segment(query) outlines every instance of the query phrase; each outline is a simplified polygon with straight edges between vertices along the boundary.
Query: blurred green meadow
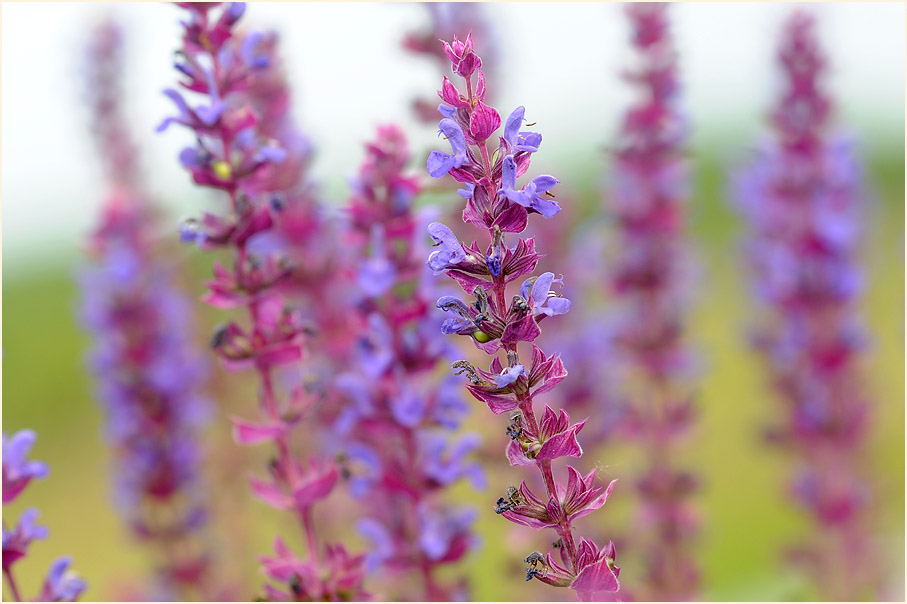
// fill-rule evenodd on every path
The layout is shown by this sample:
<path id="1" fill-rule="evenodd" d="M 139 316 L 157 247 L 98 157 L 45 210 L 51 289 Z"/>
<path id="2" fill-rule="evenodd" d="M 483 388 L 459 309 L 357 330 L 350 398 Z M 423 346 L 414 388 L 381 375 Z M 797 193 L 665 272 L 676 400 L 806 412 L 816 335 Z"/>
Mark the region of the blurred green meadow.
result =
<path id="1" fill-rule="evenodd" d="M 702 475 L 704 486 L 696 501 L 703 520 L 698 552 L 703 572 L 703 600 L 808 600 L 816 596 L 782 558 L 781 549 L 806 533 L 810 527 L 783 496 L 789 463 L 782 455 L 763 446 L 758 432 L 780 407 L 768 387 L 759 359 L 749 350 L 744 336 L 751 306 L 738 248 L 741 225 L 727 202 L 727 171 L 735 154 L 717 142 L 704 154 L 693 154 L 696 181 L 690 208 L 689 231 L 703 266 L 688 333 L 702 361 L 703 370 L 696 396 L 701 413 L 697 431 L 681 460 Z M 49 463 L 51 476 L 35 483 L 4 514 L 8 526 L 25 507 L 38 507 L 51 537 L 35 543 L 27 559 L 16 567 L 20 589 L 34 594 L 52 560 L 64 553 L 74 556 L 74 567 L 90 582 L 84 600 L 126 599 L 147 575 L 148 555 L 130 538 L 110 502 L 110 458 L 103 435 L 101 410 L 92 397 L 91 380 L 83 362 L 88 340 L 74 318 L 79 296 L 73 277 L 79 260 L 68 256 L 3 276 L 3 429 L 6 434 L 28 427 L 40 435 L 31 457 Z M 874 493 L 872 527 L 882 540 L 890 584 L 884 599 L 901 599 L 904 594 L 905 425 L 904 408 L 904 150 L 902 138 L 889 145 L 873 145 L 865 162 L 869 195 L 864 254 L 868 285 L 862 308 L 872 345 L 865 360 L 865 384 L 875 405 L 873 430 L 867 453 Z M 213 389 L 232 393 L 227 407 L 216 408 L 205 441 L 210 454 L 205 467 L 210 490 L 217 496 L 214 523 L 216 560 L 241 597 L 255 598 L 261 586 L 256 556 L 269 551 L 274 534 L 296 532 L 286 517 L 251 499 L 244 475 L 261 463 L 263 451 L 238 448 L 231 440 L 227 413 L 251 408 L 255 397 L 246 381 L 212 366 Z M 502 465 L 491 477 L 489 492 L 477 493 L 467 486 L 457 487 L 457 495 L 480 509 L 477 527 L 483 543 L 463 564 L 473 579 L 474 600 L 513 600 L 565 596 L 523 581 L 521 558 L 530 550 L 543 548 L 545 535 L 514 527 L 495 515 L 492 508 L 501 486 L 512 483 L 517 470 Z M 584 468 L 597 463 L 606 469 L 605 476 L 621 479 L 604 512 L 580 520 L 580 530 L 596 521 L 629 530 L 632 480 L 621 471 L 631 466 L 632 450 L 599 448 L 588 442 Z M 588 207 L 599 202 L 603 157 L 548 159 L 562 181 L 573 186 L 569 198 Z M 466 427 L 503 442 L 503 424 L 488 421 L 487 411 L 477 403 Z M 186 255 L 199 293 L 211 260 L 199 254 Z M 631 586 L 641 573 L 630 556 L 619 560 L 625 585 Z M 199 339 L 203 343 L 219 315 L 203 310 Z M 288 542 L 298 546 L 294 533 Z"/>

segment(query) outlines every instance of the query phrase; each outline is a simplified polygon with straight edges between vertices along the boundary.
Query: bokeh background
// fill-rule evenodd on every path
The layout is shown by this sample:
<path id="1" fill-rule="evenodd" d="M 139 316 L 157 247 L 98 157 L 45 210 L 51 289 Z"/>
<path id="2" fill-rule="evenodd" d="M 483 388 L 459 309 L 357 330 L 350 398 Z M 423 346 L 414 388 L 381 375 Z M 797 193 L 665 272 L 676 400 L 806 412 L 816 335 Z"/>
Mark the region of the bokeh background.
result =
<path id="1" fill-rule="evenodd" d="M 50 463 L 52 476 L 36 483 L 4 514 L 14 518 L 24 506 L 37 506 L 52 536 L 36 544 L 17 572 L 23 585 L 36 587 L 54 557 L 68 552 L 91 585 L 85 599 L 119 599 L 143 573 L 147 559 L 126 533 L 110 503 L 109 458 L 102 435 L 102 419 L 83 360 L 88 341 L 74 318 L 79 296 L 74 277 L 81 263 L 81 243 L 91 227 L 106 188 L 88 134 L 88 117 L 82 101 L 83 50 L 96 22 L 113 15 L 126 30 L 126 105 L 152 192 L 176 220 L 217 203 L 194 189 L 174 158 L 189 139 L 183 131 L 154 135 L 153 128 L 171 109 L 160 91 L 173 83 L 172 53 L 179 43 L 178 8 L 160 4 L 6 4 L 2 6 L 3 429 L 7 434 L 28 426 L 40 434 L 32 457 Z M 703 3 L 672 6 L 687 111 L 693 127 L 690 149 L 695 178 L 689 216 L 690 235 L 702 264 L 688 335 L 703 367 L 696 398 L 702 413 L 694 446 L 683 457 L 706 481 L 696 502 L 705 521 L 699 548 L 705 600 L 810 599 L 811 589 L 781 561 L 780 549 L 810 528 L 782 495 L 788 460 L 763 446 L 758 432 L 778 407 L 744 335 L 751 305 L 738 247 L 741 225 L 728 203 L 728 173 L 758 141 L 776 88 L 774 48 L 781 21 L 799 5 L 776 3 Z M 861 307 L 872 343 L 865 363 L 865 384 L 876 406 L 869 454 L 874 488 L 875 530 L 882 536 L 891 578 L 887 599 L 904 597 L 904 16 L 903 3 L 809 3 L 832 66 L 826 88 L 837 101 L 837 125 L 857 140 L 866 173 L 866 234 L 863 255 L 868 287 Z M 411 137 L 417 171 L 436 133 L 415 121 L 408 107 L 411 97 L 431 95 L 440 79 L 431 63 L 401 50 L 401 37 L 427 20 L 424 8 L 414 3 L 253 3 L 245 18 L 249 26 L 277 28 L 294 87 L 296 115 L 318 149 L 312 172 L 328 202 L 342 205 L 366 141 L 379 123 L 398 122 Z M 545 148 L 533 165 L 559 177 L 562 196 L 587 211 L 600 203 L 607 146 L 632 95 L 618 75 L 630 56 L 627 26 L 618 4 L 585 3 L 504 3 L 486 5 L 499 47 L 493 93 L 503 111 L 522 103 L 545 136 Z M 231 442 L 227 412 L 252 405 L 249 385 L 212 367 L 215 391 L 235 393 L 216 411 L 205 439 L 212 451 L 207 478 L 220 495 L 216 528 L 225 535 L 224 562 L 252 597 L 260 584 L 256 561 L 286 520 L 251 498 L 237 469 L 257 467 L 262 460 Z M 464 486 L 458 495 L 478 506 L 483 545 L 466 560 L 478 601 L 550 597 L 551 591 L 526 591 L 516 559 L 527 545 L 513 549 L 511 527 L 490 511 L 498 489 L 479 494 Z M 619 478 L 629 452 L 590 446 L 587 459 Z M 210 259 L 182 250 L 193 292 L 199 293 Z M 630 520 L 618 489 L 604 512 L 583 520 L 606 516 L 610 527 Z M 477 407 L 466 426 L 500 439 L 499 430 L 484 428 L 487 411 Z M 201 309 L 199 335 L 202 342 L 218 317 Z M 490 477 L 492 486 L 514 481 L 503 475 Z"/>

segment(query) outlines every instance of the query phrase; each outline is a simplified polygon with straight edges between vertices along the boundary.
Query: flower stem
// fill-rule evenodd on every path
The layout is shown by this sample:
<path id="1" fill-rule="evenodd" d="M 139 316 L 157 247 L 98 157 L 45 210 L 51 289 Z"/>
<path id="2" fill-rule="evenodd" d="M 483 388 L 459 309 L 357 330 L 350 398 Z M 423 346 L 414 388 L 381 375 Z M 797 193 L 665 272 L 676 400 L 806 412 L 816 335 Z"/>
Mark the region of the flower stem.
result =
<path id="1" fill-rule="evenodd" d="M 8 568 L 4 568 L 3 573 L 6 578 L 15 600 L 21 602 L 22 600 L 20 595 L 15 581 L 12 575 L 10 570 Z"/>

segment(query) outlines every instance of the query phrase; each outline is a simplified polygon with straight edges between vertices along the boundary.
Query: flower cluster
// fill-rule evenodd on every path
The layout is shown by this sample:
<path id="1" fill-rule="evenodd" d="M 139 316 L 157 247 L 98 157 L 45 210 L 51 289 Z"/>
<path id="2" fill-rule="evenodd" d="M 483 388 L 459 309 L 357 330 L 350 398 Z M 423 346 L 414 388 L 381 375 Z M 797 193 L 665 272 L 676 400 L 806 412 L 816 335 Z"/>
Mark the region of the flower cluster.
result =
<path id="1" fill-rule="evenodd" d="M 687 500 L 698 483 L 692 473 L 674 467 L 672 459 L 695 414 L 684 379 L 690 355 L 683 342 L 685 267 L 690 266 L 682 227 L 688 175 L 682 156 L 686 128 L 676 103 L 678 89 L 676 59 L 665 4 L 645 3 L 626 7 L 632 30 L 632 42 L 640 57 L 639 67 L 625 76 L 640 92 L 640 98 L 625 114 L 613 160 L 612 185 L 608 201 L 617 226 L 617 257 L 613 259 L 609 279 L 618 307 L 611 339 L 614 362 L 620 367 L 629 405 L 625 410 L 622 429 L 646 451 L 647 466 L 636 486 L 640 501 L 640 548 L 646 563 L 646 578 L 637 597 L 655 600 L 684 600 L 694 596 L 699 577 L 690 544 L 697 522 Z"/>
<path id="2" fill-rule="evenodd" d="M 21 430 L 8 439 L 5 433 L 2 437 L 2 483 L 3 505 L 13 502 L 23 491 L 33 479 L 47 477 L 48 469 L 45 463 L 26 459 L 38 436 L 31 430 Z M 13 573 L 14 564 L 26 556 L 32 542 L 37 539 L 44 539 L 49 535 L 46 527 L 36 524 L 39 513 L 36 508 L 28 508 L 23 512 L 14 528 L 8 531 L 4 520 L 2 531 L 2 568 L 13 599 L 17 601 L 23 601 Z M 74 602 L 88 585 L 69 568 L 72 561 L 69 556 L 62 556 L 51 565 L 40 592 L 34 600 L 49 602 Z"/>
<path id="3" fill-rule="evenodd" d="M 209 558 L 198 538 L 206 519 L 204 493 L 200 486 L 198 432 L 206 419 L 208 404 L 198 391 L 207 374 L 204 363 L 192 341 L 191 305 L 174 284 L 173 271 L 152 250 L 154 215 L 145 200 L 122 190 L 111 195 L 103 208 L 99 225 L 90 242 L 90 253 L 96 261 L 82 272 L 82 319 L 95 340 L 90 362 L 97 379 L 97 398 L 106 410 L 108 434 L 115 452 L 116 474 L 116 500 L 134 535 L 159 546 L 162 584 L 180 594 L 191 588 L 202 588 Z M 180 544 L 177 557 L 169 553 L 175 543 Z"/>
<path id="4" fill-rule="evenodd" d="M 408 32 L 403 39 L 403 46 L 407 51 L 430 58 L 439 70 L 446 70 L 450 61 L 437 41 L 450 39 L 457 32 L 470 31 L 486 42 L 487 47 L 484 53 L 486 57 L 492 64 L 497 63 L 492 25 L 485 15 L 485 7 L 479 2 L 428 2 L 422 4 L 429 13 L 429 23 L 427 29 Z M 421 121 L 429 123 L 436 121 L 437 103 L 432 99 L 417 98 L 412 101 L 412 107 L 416 115 Z"/>
<path id="5" fill-rule="evenodd" d="M 261 420 L 233 419 L 236 440 L 242 444 L 273 443 L 277 453 L 266 478 L 251 477 L 252 493 L 273 508 L 291 510 L 298 519 L 307 544 L 307 560 L 296 558 L 279 539 L 275 546 L 278 557 L 262 557 L 266 575 L 282 587 L 266 586 L 268 596 L 277 599 L 357 599 L 363 597 L 364 556 L 349 556 L 342 547 L 319 544 L 313 506 L 332 492 L 341 472 L 332 460 L 299 461 L 291 439 L 292 430 L 311 412 L 312 396 L 299 383 L 283 388 L 277 371 L 298 369 L 303 356 L 306 328 L 300 313 L 281 290 L 294 271 L 293 260 L 281 246 L 269 241 L 277 233 L 289 200 L 299 197 L 297 171 L 282 172 L 282 163 L 304 157 L 307 148 L 276 123 L 292 123 L 278 117 L 286 112 L 286 105 L 267 111 L 266 102 L 285 103 L 287 99 L 249 92 L 257 83 L 273 82 L 264 74 L 274 56 L 266 35 L 247 34 L 239 39 L 235 27 L 246 9 L 243 3 L 180 3 L 188 13 L 176 68 L 185 78 L 181 87 L 204 96 L 204 102 L 194 107 L 177 90 L 166 90 L 179 112 L 162 123 L 160 130 L 175 122 L 188 128 L 196 136 L 196 145 L 183 150 L 179 159 L 198 184 L 226 192 L 230 203 L 226 214 L 205 214 L 201 220 L 183 223 L 182 238 L 196 242 L 204 249 L 226 248 L 233 251 L 231 268 L 217 264 L 205 298 L 210 305 L 223 309 L 246 308 L 248 319 L 246 327 L 234 320 L 216 330 L 211 346 L 228 370 L 255 369 L 261 386 Z"/>
<path id="6" fill-rule="evenodd" d="M 115 455 L 115 499 L 134 537 L 156 546 L 159 559 L 159 587 L 171 597 L 186 596 L 192 590 L 203 590 L 210 559 L 200 536 L 208 514 L 200 482 L 198 433 L 207 415 L 208 403 L 198 392 L 206 377 L 206 366 L 192 341 L 191 304 L 175 286 L 174 268 L 154 249 L 157 217 L 139 182 L 136 156 L 118 100 L 119 82 L 120 31 L 111 21 L 100 27 L 89 49 L 90 96 L 95 134 L 112 188 L 99 216 L 99 223 L 87 246 L 94 263 L 82 272 L 82 319 L 94 339 L 89 363 L 97 379 L 97 396 L 107 415 L 107 430 Z"/>
<path id="7" fill-rule="evenodd" d="M 465 476 L 481 486 L 483 478 L 479 467 L 468 460 L 469 451 L 479 444 L 475 435 L 463 434 L 454 442 L 451 437 L 466 410 L 455 378 L 437 382 L 437 368 L 452 352 L 438 337 L 439 323 L 429 301 L 432 277 L 424 266 L 424 219 L 411 207 L 420 187 L 415 177 L 403 174 L 410 157 L 403 132 L 394 126 L 379 127 L 376 139 L 366 145 L 367 157 L 360 170 L 349 206 L 348 241 L 360 260 L 354 272 L 361 294 L 357 309 L 361 322 L 360 337 L 355 356 L 359 370 L 338 375 L 337 384 L 350 398 L 335 428 L 344 438 L 354 495 L 369 501 L 369 513 L 357 526 L 372 543 L 368 564 L 373 568 L 382 567 L 382 574 L 396 580 L 401 572 L 415 573 L 413 580 L 424 582 L 424 599 L 435 601 L 456 600 L 462 593 L 438 583 L 437 570 L 464 557 L 475 541 L 470 528 L 473 511 L 451 507 L 441 500 L 446 488 Z M 413 594 L 410 582 L 403 596 Z"/>
<path id="8" fill-rule="evenodd" d="M 860 387 L 857 367 L 864 338 L 856 311 L 862 278 L 857 263 L 863 197 L 860 187 L 860 175 L 850 143 L 827 133 L 832 103 L 819 86 L 826 63 L 815 36 L 813 19 L 805 13 L 795 13 L 785 27 L 778 58 L 784 75 L 784 90 L 772 115 L 773 138 L 739 177 L 736 183 L 737 203 L 748 224 L 747 255 L 763 317 L 754 339 L 765 358 L 786 411 L 770 434 L 771 440 L 795 453 L 799 466 L 791 489 L 796 500 L 811 514 L 819 528 L 815 543 L 799 553 L 811 566 L 824 598 L 850 600 L 872 597 L 873 567 L 863 524 L 870 490 L 862 477 L 859 452 L 867 437 L 869 405 Z"/>
<path id="9" fill-rule="evenodd" d="M 509 414 L 507 456 L 512 466 L 536 466 L 544 482 L 545 493 L 537 496 L 526 482 L 511 488 L 497 502 L 494 510 L 512 522 L 537 529 L 552 528 L 558 533 L 557 554 L 534 552 L 527 557 L 527 581 L 534 578 L 551 585 L 573 588 L 582 600 L 594 599 L 619 590 L 613 545 L 601 549 L 584 538 L 578 546 L 573 535 L 573 521 L 604 506 L 612 487 L 595 486 L 595 469 L 584 476 L 569 464 L 567 486 L 556 480 L 551 463 L 562 457 L 580 457 L 583 451 L 576 438 L 586 422 L 571 423 L 567 411 L 546 408 L 539 422 L 533 406 L 534 398 L 551 390 L 568 375 L 558 355 L 548 355 L 534 343 L 543 320 L 568 312 L 572 303 L 552 288 L 564 282 L 549 271 L 530 278 L 540 259 L 532 239 L 519 239 L 511 248 L 505 244 L 506 233 L 520 234 L 527 226 L 530 213 L 552 218 L 561 209 L 550 190 L 559 182 L 554 177 L 542 174 L 520 187 L 516 181 L 528 171 L 532 154 L 538 151 L 542 138 L 537 132 L 523 130 L 525 108 L 519 107 L 505 120 L 502 134 L 495 135 L 503 124 L 499 113 L 485 103 L 486 81 L 470 35 L 443 45 L 453 72 L 465 80 L 465 95 L 447 77 L 443 78 L 440 131 L 451 146 L 452 153 L 433 151 L 426 162 L 429 174 L 437 179 L 447 174 L 465 186 L 459 192 L 466 201 L 463 221 L 489 233 L 488 246 L 461 243 L 448 227 L 435 222 L 427 230 L 438 249 L 429 256 L 427 264 L 436 274 L 446 273 L 473 299 L 468 303 L 449 295 L 438 300 L 438 307 L 452 316 L 443 323 L 442 332 L 467 337 L 480 349 L 494 357 L 487 372 L 463 360 L 452 364 L 468 380 L 467 389 L 495 414 Z M 507 287 L 519 283 L 519 290 L 508 300 Z M 531 345 L 531 352 L 521 358 L 519 349 Z M 491 153 L 489 141 L 498 145 Z"/>

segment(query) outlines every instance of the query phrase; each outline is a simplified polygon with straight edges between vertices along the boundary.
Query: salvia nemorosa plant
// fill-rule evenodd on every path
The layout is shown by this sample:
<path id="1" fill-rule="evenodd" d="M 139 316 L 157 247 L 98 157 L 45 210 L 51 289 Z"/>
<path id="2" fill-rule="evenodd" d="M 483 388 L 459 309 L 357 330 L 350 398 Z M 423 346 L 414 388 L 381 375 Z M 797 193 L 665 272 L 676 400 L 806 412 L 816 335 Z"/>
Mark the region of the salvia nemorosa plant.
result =
<path id="1" fill-rule="evenodd" d="M 466 337 L 493 359 L 487 371 L 464 360 L 453 363 L 454 369 L 468 378 L 467 390 L 496 414 L 508 414 L 506 454 L 512 466 L 536 467 L 541 477 L 545 492 L 537 495 L 524 480 L 519 487 L 510 486 L 495 505 L 495 511 L 513 523 L 556 532 L 555 551 L 529 553 L 526 580 L 536 579 L 553 586 L 573 588 L 581 599 L 590 600 L 618 591 L 618 575 L 613 544 L 600 548 L 589 539 L 575 540 L 573 522 L 605 505 L 614 483 L 605 487 L 595 485 L 596 469 L 584 474 L 567 464 L 565 482 L 555 477 L 554 462 L 563 457 L 580 457 L 583 451 L 576 439 L 585 422 L 571 425 L 567 410 L 545 407 L 539 420 L 533 407 L 536 398 L 554 388 L 568 375 L 557 353 L 549 356 L 534 344 L 544 320 L 567 312 L 572 303 L 550 288 L 564 282 L 550 271 L 530 278 L 540 259 L 532 239 L 519 239 L 509 248 L 505 239 L 509 233 L 516 237 L 526 229 L 530 213 L 552 218 L 561 210 L 550 190 L 559 182 L 552 176 L 538 176 L 518 189 L 517 179 L 528 170 L 532 154 L 538 151 L 542 135 L 522 129 L 526 109 L 519 107 L 510 114 L 500 135 L 501 115 L 485 103 L 486 81 L 470 35 L 443 46 L 454 73 L 464 79 L 465 95 L 447 77 L 443 77 L 440 131 L 451 145 L 452 154 L 433 151 L 427 160 L 428 173 L 436 179 L 448 175 L 465 186 L 460 192 L 466 202 L 462 220 L 488 234 L 486 245 L 461 243 L 447 226 L 436 222 L 428 225 L 428 232 L 438 249 L 429 256 L 428 266 L 438 274 L 447 273 L 471 299 L 468 303 L 454 296 L 443 296 L 436 305 L 452 316 L 443 323 L 442 333 Z M 519 283 L 519 291 L 508 291 L 508 285 Z M 489 141 L 498 148 L 489 150 Z"/>
<path id="2" fill-rule="evenodd" d="M 421 597 L 435 602 L 465 598 L 466 580 L 447 586 L 437 576 L 443 567 L 461 559 L 476 541 L 470 527 L 475 511 L 451 505 L 443 500 L 447 488 L 465 476 L 482 486 L 481 468 L 469 459 L 469 451 L 478 444 L 476 435 L 466 434 L 453 438 L 467 409 L 456 378 L 439 379 L 438 367 L 451 359 L 451 349 L 439 335 L 440 320 L 433 308 L 435 280 L 423 264 L 427 250 L 424 244 L 425 212 L 417 213 L 412 206 L 420 188 L 417 177 L 404 173 L 410 157 L 404 135 L 396 126 L 379 126 L 376 139 L 366 145 L 366 158 L 353 185 L 353 193 L 348 208 L 348 240 L 358 259 L 355 275 L 360 293 L 357 312 L 361 324 L 354 371 L 338 375 L 338 385 L 352 400 L 335 427 L 347 443 L 346 456 L 360 468 L 350 480 L 354 495 L 368 502 L 368 512 L 357 527 L 371 542 L 368 564 L 393 584 L 406 587 L 396 594 L 407 598 L 416 596 L 415 586 L 422 584 Z"/>
<path id="3" fill-rule="evenodd" d="M 873 599 L 874 565 L 867 533 L 866 514 L 870 491 L 861 467 L 861 451 L 867 439 L 869 405 L 860 383 L 859 364 L 864 338 L 857 311 L 862 278 L 858 258 L 863 205 L 859 168 L 850 142 L 829 132 L 832 102 L 820 85 L 827 63 L 816 38 L 812 16 L 795 12 L 783 31 L 778 57 L 784 80 L 780 97 L 770 116 L 772 136 L 736 181 L 737 204 L 748 223 L 747 264 L 752 273 L 761 318 L 753 339 L 764 357 L 785 411 L 769 432 L 769 440 L 793 454 L 798 465 L 790 487 L 793 498 L 813 518 L 816 529 L 809 544 L 796 551 L 796 558 L 807 564 L 823 597 L 836 600 Z"/>
<path id="4" fill-rule="evenodd" d="M 5 433 L 2 437 L 2 501 L 4 507 L 18 498 L 33 479 L 44 478 L 49 474 L 46 463 L 26 459 L 38 436 L 32 430 L 21 430 L 8 439 Z M 22 594 L 15 578 L 14 565 L 27 556 L 32 542 L 38 539 L 45 539 L 48 535 L 47 528 L 36 523 L 40 511 L 34 508 L 28 508 L 22 513 L 14 528 L 8 529 L 4 518 L 2 530 L 2 569 L 9 593 L 4 595 L 5 600 L 23 601 Z M 37 601 L 54 602 L 75 601 L 88 585 L 69 568 L 72 561 L 69 556 L 60 556 L 51 566 L 39 593 L 33 599 Z"/>
<path id="5" fill-rule="evenodd" d="M 674 460 L 680 440 L 690 427 L 693 410 L 688 384 L 689 354 L 683 341 L 688 254 L 684 236 L 684 210 L 687 200 L 687 167 L 683 157 L 686 134 L 685 120 L 677 106 L 678 90 L 676 56 L 672 41 L 666 4 L 638 3 L 626 8 L 639 65 L 625 76 L 639 91 L 639 98 L 625 114 L 613 154 L 612 177 L 607 206 L 615 221 L 617 253 L 611 264 L 609 283 L 617 307 L 612 336 L 612 359 L 621 369 L 622 396 L 627 399 L 622 428 L 644 453 L 644 468 L 636 486 L 639 498 L 639 529 L 633 537 L 645 562 L 644 578 L 633 596 L 651 600 L 684 600 L 694 596 L 698 580 L 694 554 L 690 547 L 697 523 L 687 501 L 698 485 L 693 473 L 676 467 Z"/>
<path id="6" fill-rule="evenodd" d="M 428 11 L 429 21 L 425 29 L 408 32 L 403 39 L 403 48 L 408 51 L 431 59 L 437 69 L 447 72 L 449 64 L 448 58 L 439 45 L 438 41 L 451 39 L 457 32 L 470 31 L 485 42 L 486 46 L 484 53 L 486 60 L 492 65 L 496 64 L 497 56 L 492 25 L 485 14 L 486 9 L 480 2 L 424 2 L 420 4 Z M 412 101 L 412 109 L 419 120 L 428 123 L 437 121 L 437 101 L 433 98 L 417 98 Z"/>
<path id="7" fill-rule="evenodd" d="M 199 393 L 207 372 L 200 351 L 193 345 L 190 300 L 176 287 L 174 266 L 159 252 L 159 217 L 139 181 L 135 147 L 131 142 L 120 102 L 121 31 L 110 21 L 98 28 L 89 48 L 89 97 L 92 114 L 92 126 L 105 166 L 110 190 L 86 249 L 93 263 L 80 274 L 83 294 L 81 315 L 94 340 L 89 362 L 97 381 L 96 392 L 107 418 L 107 432 L 113 451 L 115 500 L 133 536 L 152 547 L 157 558 L 158 574 L 153 592 L 155 597 L 183 599 L 191 594 L 204 596 L 209 557 L 202 533 L 207 515 L 199 469 L 200 456 L 199 431 L 207 415 L 208 403 Z"/>
<path id="8" fill-rule="evenodd" d="M 262 118 L 249 100 L 248 88 L 254 85 L 256 71 L 267 68 L 269 56 L 262 35 L 237 36 L 235 27 L 246 9 L 243 3 L 180 3 L 186 14 L 182 45 L 174 67 L 185 77 L 181 87 L 204 97 L 194 108 L 177 90 L 167 90 L 179 113 L 161 123 L 160 130 L 175 122 L 193 131 L 197 144 L 183 150 L 179 159 L 197 184 L 222 192 L 228 203 L 221 214 L 206 213 L 201 220 L 184 223 L 181 236 L 207 250 L 224 249 L 232 253 L 230 266 L 217 264 L 204 301 L 220 309 L 245 308 L 246 320 L 234 319 L 217 330 L 210 344 L 228 371 L 254 370 L 260 386 L 260 420 L 233 418 L 236 440 L 247 445 L 270 443 L 276 449 L 266 478 L 250 477 L 253 494 L 273 508 L 290 511 L 297 519 L 307 547 L 307 558 L 301 559 L 278 537 L 275 541 L 275 555 L 262 557 L 265 575 L 273 582 L 263 586 L 268 599 L 361 599 L 365 557 L 350 555 L 342 545 L 320 542 L 313 507 L 331 493 L 341 473 L 333 459 L 300 460 L 290 436 L 311 411 L 312 397 L 298 379 L 303 358 L 306 332 L 299 310 L 292 307 L 280 288 L 293 272 L 292 260 L 274 245 L 255 246 L 256 239 L 277 231 L 285 205 L 281 166 L 293 153 L 258 127 Z"/>

